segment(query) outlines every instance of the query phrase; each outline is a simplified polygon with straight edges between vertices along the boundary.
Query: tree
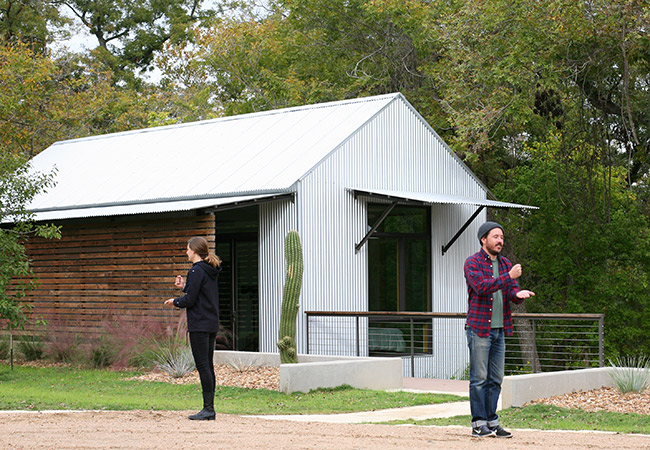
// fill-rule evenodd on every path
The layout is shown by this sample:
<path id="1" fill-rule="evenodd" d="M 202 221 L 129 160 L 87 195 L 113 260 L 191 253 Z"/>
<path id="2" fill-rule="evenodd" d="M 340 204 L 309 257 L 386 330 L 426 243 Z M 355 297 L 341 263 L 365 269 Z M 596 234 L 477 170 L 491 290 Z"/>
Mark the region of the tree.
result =
<path id="1" fill-rule="evenodd" d="M 636 190 L 628 188 L 625 167 L 610 168 L 603 166 L 599 158 L 601 151 L 588 143 L 574 146 L 561 135 L 552 135 L 544 142 L 525 146 L 529 161 L 508 171 L 508 180 L 495 188 L 496 195 L 513 201 L 539 206 L 539 210 L 522 215 L 508 213 L 497 217 L 509 231 L 510 243 L 517 253 L 517 259 L 526 268 L 522 283 L 534 287 L 537 296 L 526 304 L 529 312 L 605 313 L 605 351 L 611 355 L 649 354 L 650 346 L 644 332 L 650 324 L 650 297 L 646 294 L 650 283 L 650 228 L 647 215 L 642 214 Z"/>
<path id="2" fill-rule="evenodd" d="M 264 14 L 258 14 L 254 8 L 245 9 L 240 13 L 221 18 L 208 27 L 198 27 L 192 44 L 170 46 L 160 60 L 167 82 L 182 88 L 200 89 L 199 86 L 207 87 L 213 95 L 214 106 L 227 114 L 241 113 L 397 91 L 414 92 L 424 89 L 426 78 L 420 73 L 419 64 L 431 51 L 424 39 L 424 26 L 427 9 L 422 2 L 411 0 L 399 3 L 394 1 L 373 2 L 353 1 L 291 0 L 269 2 Z M 418 33 L 416 39 L 407 33 L 414 30 Z M 432 105 L 432 101 L 423 101 L 423 105 Z"/>
<path id="3" fill-rule="evenodd" d="M 93 53 L 119 77 L 128 81 L 136 82 L 132 75 L 133 70 L 150 68 L 155 52 L 161 50 L 164 44 L 169 41 L 173 43 L 185 42 L 189 37 L 188 30 L 196 22 L 207 18 L 213 15 L 213 11 L 201 9 L 202 0 L 149 0 L 134 2 L 122 0 L 55 0 L 58 4 L 69 9 L 89 32 L 97 39 L 98 47 Z"/>
<path id="4" fill-rule="evenodd" d="M 44 52 L 46 45 L 50 40 L 52 32 L 48 29 L 49 25 L 56 27 L 63 27 L 68 21 L 60 15 L 54 0 L 5 0 L 0 8 L 0 41 L 6 44 L 20 42 L 27 44 L 35 51 Z"/>
<path id="5" fill-rule="evenodd" d="M 35 282 L 25 253 L 24 242 L 29 236 L 35 235 L 46 238 L 60 238 L 60 231 L 58 227 L 45 225 L 35 225 L 32 220 L 33 216 L 25 208 L 32 198 L 53 185 L 53 174 L 30 173 L 30 167 L 25 157 L 15 155 L 4 148 L 0 148 L 0 220 L 4 224 L 0 229 L 0 319 L 5 320 L 9 328 L 18 328 L 26 323 L 25 309 L 28 307 L 20 302 L 27 291 L 33 288 Z"/>
<path id="6" fill-rule="evenodd" d="M 137 93 L 127 88 L 116 87 L 112 84 L 111 73 L 94 67 L 90 62 L 70 53 L 61 53 L 57 59 L 32 51 L 27 44 L 17 43 L 6 45 L 0 44 L 0 88 L 3 94 L 0 100 L 0 146 L 12 152 L 32 156 L 58 140 L 144 127 L 148 125 L 150 113 L 158 107 L 158 98 L 145 92 Z"/>
<path id="7" fill-rule="evenodd" d="M 639 181 L 648 170 L 647 155 L 650 136 L 645 125 L 650 104 L 646 91 L 647 59 L 650 43 L 646 28 L 650 6 L 647 0 L 600 0 L 585 2 L 562 0 L 513 2 L 506 0 L 471 0 L 464 2 L 449 2 L 452 6 L 436 20 L 435 27 L 444 31 L 437 35 L 445 51 L 437 65 L 433 65 L 427 72 L 439 87 L 441 101 L 452 125 L 453 134 L 446 136 L 460 154 L 490 186 L 496 184 L 506 170 L 518 161 L 517 151 L 525 139 L 542 140 L 555 130 L 561 130 L 565 139 L 590 143 L 603 151 L 603 158 L 611 165 L 621 156 L 616 150 L 625 148 L 628 158 L 628 183 Z"/>

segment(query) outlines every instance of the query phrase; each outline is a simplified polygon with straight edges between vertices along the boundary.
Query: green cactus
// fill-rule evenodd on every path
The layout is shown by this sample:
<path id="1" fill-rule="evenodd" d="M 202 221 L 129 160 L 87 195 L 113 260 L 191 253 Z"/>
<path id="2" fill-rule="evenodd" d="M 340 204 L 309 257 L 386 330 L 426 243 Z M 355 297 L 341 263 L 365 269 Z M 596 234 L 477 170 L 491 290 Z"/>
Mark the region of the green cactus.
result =
<path id="1" fill-rule="evenodd" d="M 283 297 L 279 331 L 279 340 L 277 345 L 280 350 L 281 363 L 297 363 L 296 330 L 296 320 L 299 307 L 299 299 L 301 290 L 303 270 L 303 264 L 302 249 L 299 234 L 293 230 L 287 234 L 285 241 L 285 257 L 287 264 L 287 273 L 283 293 Z"/>

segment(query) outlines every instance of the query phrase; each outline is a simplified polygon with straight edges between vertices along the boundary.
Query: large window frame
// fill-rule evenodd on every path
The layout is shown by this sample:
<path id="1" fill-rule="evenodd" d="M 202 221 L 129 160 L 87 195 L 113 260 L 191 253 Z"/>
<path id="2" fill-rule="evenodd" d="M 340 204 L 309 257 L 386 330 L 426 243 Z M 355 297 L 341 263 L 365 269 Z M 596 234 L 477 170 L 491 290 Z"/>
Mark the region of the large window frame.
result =
<path id="1" fill-rule="evenodd" d="M 432 255 L 431 240 L 431 208 L 427 206 L 370 204 L 368 206 L 368 224 L 374 224 L 380 220 L 388 206 L 392 208 L 379 225 L 368 237 L 368 311 L 409 312 L 430 312 L 432 303 L 431 294 L 432 285 L 431 280 L 432 275 L 431 264 Z M 369 354 L 374 356 L 399 355 L 409 354 L 413 351 L 419 354 L 430 353 L 432 347 L 431 322 L 417 322 L 414 329 L 410 323 L 401 319 L 377 319 L 369 318 Z"/>

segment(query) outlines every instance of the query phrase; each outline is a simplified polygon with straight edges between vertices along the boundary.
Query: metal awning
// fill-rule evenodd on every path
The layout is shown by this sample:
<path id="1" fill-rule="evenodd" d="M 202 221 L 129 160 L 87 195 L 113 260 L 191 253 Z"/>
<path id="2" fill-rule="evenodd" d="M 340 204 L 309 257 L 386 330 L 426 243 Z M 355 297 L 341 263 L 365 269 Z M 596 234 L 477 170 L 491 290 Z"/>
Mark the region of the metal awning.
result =
<path id="1" fill-rule="evenodd" d="M 293 199 L 295 193 L 291 192 L 270 193 L 212 198 L 205 198 L 185 200 L 174 200 L 154 201 L 135 203 L 92 205 L 69 208 L 64 207 L 38 210 L 33 210 L 35 221 L 46 221 L 79 218 L 101 217 L 155 213 L 188 211 L 200 209 L 208 212 L 242 207 L 285 199 Z"/>
<path id="2" fill-rule="evenodd" d="M 446 245 L 441 248 L 443 256 L 447 251 L 483 209 L 487 207 L 504 209 L 508 208 L 521 209 L 539 209 L 538 207 L 527 205 L 504 202 L 493 200 L 458 196 L 446 194 L 441 194 L 421 192 L 395 191 L 376 189 L 369 190 L 365 189 L 347 188 L 356 198 L 363 197 L 372 200 L 378 200 L 391 202 L 388 207 L 364 237 L 355 247 L 357 253 L 364 244 L 390 213 L 395 206 L 399 204 L 412 205 L 455 204 L 472 205 L 479 206 L 476 210 Z"/>

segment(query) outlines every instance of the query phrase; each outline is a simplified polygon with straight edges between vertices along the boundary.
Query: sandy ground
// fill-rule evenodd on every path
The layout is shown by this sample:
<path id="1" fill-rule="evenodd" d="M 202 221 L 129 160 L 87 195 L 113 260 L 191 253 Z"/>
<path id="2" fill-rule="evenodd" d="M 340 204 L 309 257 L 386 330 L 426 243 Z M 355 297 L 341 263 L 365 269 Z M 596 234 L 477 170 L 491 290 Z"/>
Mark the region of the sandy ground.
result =
<path id="1" fill-rule="evenodd" d="M 192 412 L 166 412 L 130 411 L 126 412 L 33 412 L 0 414 L 0 449 L 22 450 L 109 449 L 139 450 L 160 449 L 168 450 L 185 449 L 191 450 L 216 449 L 372 449 L 376 450 L 438 448 L 447 449 L 573 449 L 650 449 L 650 435 L 622 435 L 598 432 L 544 432 L 528 430 L 515 430 L 513 439 L 471 438 L 469 428 L 337 424 L 279 421 L 218 414 L 216 422 L 192 422 L 185 417 Z"/>

